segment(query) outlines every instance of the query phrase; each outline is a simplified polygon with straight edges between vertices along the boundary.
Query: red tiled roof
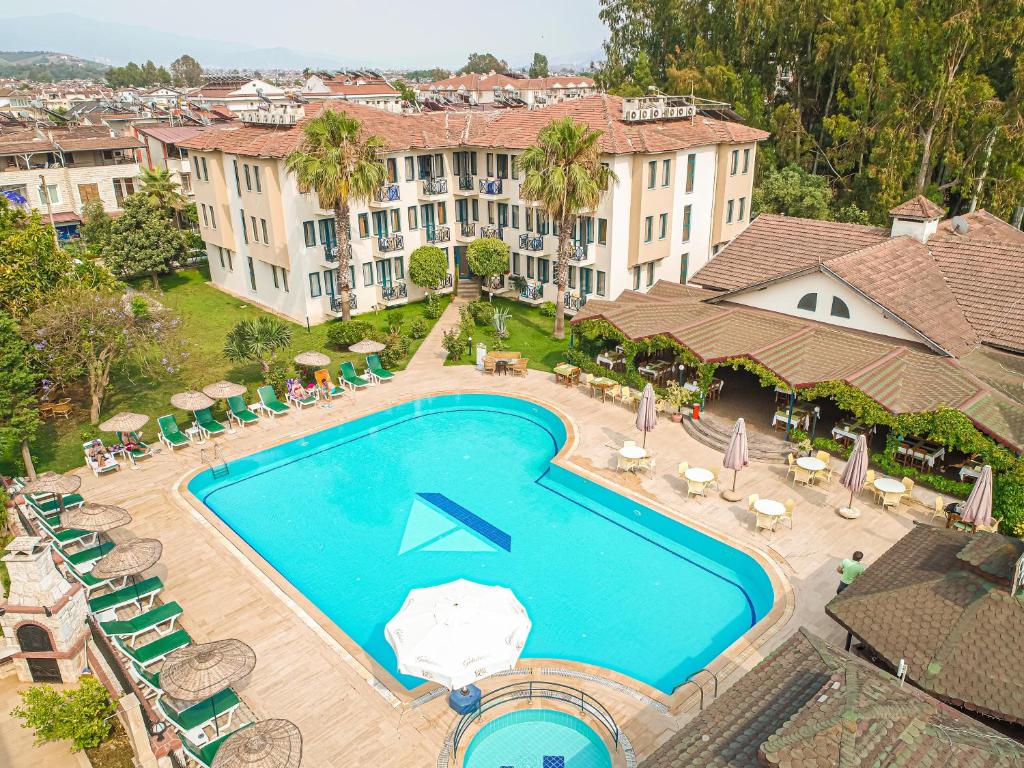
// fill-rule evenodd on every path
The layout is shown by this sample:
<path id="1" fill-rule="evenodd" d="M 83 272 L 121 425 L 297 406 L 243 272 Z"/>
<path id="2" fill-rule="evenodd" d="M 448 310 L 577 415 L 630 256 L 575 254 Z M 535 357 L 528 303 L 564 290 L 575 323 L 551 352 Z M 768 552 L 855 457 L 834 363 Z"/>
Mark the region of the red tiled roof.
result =
<path id="1" fill-rule="evenodd" d="M 209 129 L 208 127 L 202 126 L 167 126 L 160 125 L 154 126 L 137 127 L 139 133 L 153 138 L 165 144 L 177 144 L 195 136 Z"/>
<path id="2" fill-rule="evenodd" d="M 893 208 L 889 212 L 890 217 L 923 221 L 940 218 L 945 214 L 945 209 L 922 195 L 918 195 L 913 198 Z"/>
<path id="3" fill-rule="evenodd" d="M 581 86 L 594 87 L 595 83 L 593 79 L 582 75 L 555 75 L 539 78 L 516 78 L 500 73 L 479 74 L 470 73 L 416 86 L 420 91 L 457 89 L 462 86 L 469 91 L 490 91 L 497 87 L 505 89 L 509 86 L 517 90 L 538 90 L 549 89 L 559 86 L 564 88 Z"/>
<path id="4" fill-rule="evenodd" d="M 128 149 L 142 148 L 144 146 L 135 136 L 126 136 L 114 137 L 108 136 L 80 137 L 75 136 L 59 137 L 55 136 L 56 142 L 62 150 L 70 152 L 77 151 Z"/>

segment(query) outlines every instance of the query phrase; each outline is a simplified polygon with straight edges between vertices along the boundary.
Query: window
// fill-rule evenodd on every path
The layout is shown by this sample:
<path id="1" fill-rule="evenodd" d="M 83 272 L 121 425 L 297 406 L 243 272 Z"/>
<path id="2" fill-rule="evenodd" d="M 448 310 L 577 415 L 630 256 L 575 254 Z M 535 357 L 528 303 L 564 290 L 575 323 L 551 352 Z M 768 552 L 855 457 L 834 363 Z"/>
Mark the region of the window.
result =
<path id="1" fill-rule="evenodd" d="M 233 267 L 232 254 L 230 250 L 225 250 L 227 258 L 227 266 L 229 272 L 233 272 Z"/>
<path id="2" fill-rule="evenodd" d="M 508 154 L 500 153 L 496 155 L 497 163 L 497 178 L 502 179 L 508 178 L 509 172 Z"/>
<path id="3" fill-rule="evenodd" d="M 732 223 L 733 219 L 734 207 L 734 200 L 727 201 L 726 218 L 726 223 Z"/>
<path id="4" fill-rule="evenodd" d="M 513 205 L 511 208 L 511 227 L 514 229 L 519 229 L 519 217 L 520 209 L 518 205 Z"/>
<path id="5" fill-rule="evenodd" d="M 664 159 L 662 162 L 662 186 L 665 187 L 669 186 L 671 173 L 671 159 Z"/>
<path id="6" fill-rule="evenodd" d="M 208 172 L 207 161 L 205 157 L 200 157 L 200 164 L 201 164 L 203 180 L 205 181 L 209 181 Z"/>
<path id="7" fill-rule="evenodd" d="M 513 180 L 518 180 L 519 174 L 517 161 L 518 157 L 517 155 L 511 155 L 511 176 Z"/>
<path id="8" fill-rule="evenodd" d="M 249 240 L 247 227 L 246 216 L 244 210 L 240 211 L 241 226 L 243 237 L 243 242 L 248 244 Z"/>
<path id="9" fill-rule="evenodd" d="M 817 293 L 811 292 L 802 296 L 797 305 L 797 308 L 805 311 L 812 312 L 816 312 L 817 297 Z"/>
<path id="10" fill-rule="evenodd" d="M 181 181 L 181 189 L 186 193 L 192 193 L 191 174 L 184 172 L 179 173 Z"/>
<path id="11" fill-rule="evenodd" d="M 210 206 L 209 209 L 210 220 L 211 228 L 217 229 L 217 225 L 214 207 Z"/>
<path id="12" fill-rule="evenodd" d="M 251 225 L 252 229 L 253 242 L 260 243 L 259 235 L 259 231 L 257 225 L 257 220 L 255 216 L 250 216 Z"/>
<path id="13" fill-rule="evenodd" d="M 203 226 L 209 227 L 209 223 L 207 211 L 207 206 L 201 202 L 200 206 L 203 222 Z"/>
<path id="14" fill-rule="evenodd" d="M 394 158 L 386 158 L 386 165 L 387 181 L 392 184 L 398 182 L 397 167 L 397 160 Z"/>
<path id="15" fill-rule="evenodd" d="M 272 275 L 272 279 L 275 290 L 280 288 L 277 273 L 277 268 L 275 265 L 271 265 Z"/>
<path id="16" fill-rule="evenodd" d="M 246 162 L 243 167 L 247 191 L 252 191 L 252 188 L 250 172 L 250 166 Z"/>
<path id="17" fill-rule="evenodd" d="M 649 262 L 646 266 L 646 286 L 650 287 L 654 284 L 655 270 L 655 262 Z"/>
<path id="18" fill-rule="evenodd" d="M 497 203 L 497 222 L 499 227 L 508 227 L 508 203 Z"/>
<path id="19" fill-rule="evenodd" d="M 333 269 L 331 270 L 323 270 L 323 281 L 325 293 L 333 298 L 336 294 L 337 277 L 341 274 L 338 269 Z"/>
<path id="20" fill-rule="evenodd" d="M 255 188 L 257 193 L 261 193 L 262 191 L 260 167 L 254 164 L 253 166 L 254 180 Z"/>
<path id="21" fill-rule="evenodd" d="M 737 221 L 743 221 L 745 216 L 746 200 L 742 196 L 739 200 L 739 205 L 738 212 Z"/>
<path id="22" fill-rule="evenodd" d="M 834 317 L 845 319 L 850 319 L 850 313 L 847 303 L 840 298 L 833 295 L 830 314 Z"/>
<path id="23" fill-rule="evenodd" d="M 376 211 L 372 213 L 373 228 L 372 230 L 375 237 L 386 237 L 388 234 L 388 211 Z"/>
<path id="24" fill-rule="evenodd" d="M 269 243 L 268 228 L 266 219 L 260 219 L 261 224 L 261 228 L 263 240 L 264 243 Z"/>
<path id="25" fill-rule="evenodd" d="M 237 159 L 233 159 L 233 168 L 234 178 L 236 186 L 236 192 L 239 197 L 241 193 L 240 184 L 240 179 L 239 172 L 238 163 Z M 197 177 L 201 176 L 197 165 Z"/>
<path id="26" fill-rule="evenodd" d="M 474 222 L 480 222 L 479 209 L 479 203 L 478 199 L 471 199 L 471 204 L 472 218 Z"/>
<path id="27" fill-rule="evenodd" d="M 639 290 L 641 282 L 641 267 L 638 265 L 632 269 L 633 275 L 633 290 Z"/>
<path id="28" fill-rule="evenodd" d="M 405 159 L 405 181 L 411 181 L 415 179 L 415 162 L 413 156 L 407 156 Z"/>
<path id="29" fill-rule="evenodd" d="M 518 275 L 520 274 L 520 254 L 517 252 L 513 252 L 511 256 L 512 258 L 512 266 L 511 270 L 513 274 Z"/>
<path id="30" fill-rule="evenodd" d="M 602 271 L 598 271 L 596 281 L 596 293 L 600 296 L 604 296 L 606 292 L 606 273 Z"/>
<path id="31" fill-rule="evenodd" d="M 735 149 L 731 151 L 730 168 L 730 175 L 736 175 L 738 170 L 739 154 L 739 149 Z"/>
<path id="32" fill-rule="evenodd" d="M 648 216 L 645 218 L 644 229 L 644 242 L 651 242 L 653 237 L 653 216 Z"/>
<path id="33" fill-rule="evenodd" d="M 254 293 L 257 290 L 256 285 L 254 265 L 253 259 L 251 257 L 247 257 L 248 269 L 250 288 Z"/>
<path id="34" fill-rule="evenodd" d="M 309 280 L 310 294 L 311 298 L 319 298 L 322 294 L 320 272 L 314 272 L 309 274 Z"/>
<path id="35" fill-rule="evenodd" d="M 445 202 L 436 202 L 437 224 L 442 225 L 447 224 L 447 208 Z"/>
<path id="36" fill-rule="evenodd" d="M 532 232 L 533 230 L 534 212 L 532 208 L 528 207 L 525 210 L 525 228 L 528 232 Z"/>
<path id="37" fill-rule="evenodd" d="M 135 193 L 135 182 L 133 178 L 129 177 L 117 178 L 112 179 L 117 207 L 122 208 L 125 199 Z M 55 201 L 51 199 L 51 202 L 59 202 L 59 200 Z M 56 186 L 52 188 L 56 191 Z M 41 197 L 41 202 L 45 202 Z"/>
<path id="38" fill-rule="evenodd" d="M 360 238 L 365 238 L 369 237 L 369 221 L 367 213 L 359 213 L 357 219 L 358 234 Z"/>
<path id="39" fill-rule="evenodd" d="M 568 287 L 575 289 L 576 285 L 576 268 L 572 266 L 569 266 L 568 271 Z"/>
<path id="40" fill-rule="evenodd" d="M 494 176 L 494 153 L 486 153 L 486 174 L 489 178 Z"/>
<path id="41" fill-rule="evenodd" d="M 538 258 L 537 261 L 537 274 L 538 282 L 545 283 L 549 281 L 549 269 L 550 263 L 548 259 Z"/>
<path id="42" fill-rule="evenodd" d="M 597 243 L 604 246 L 607 242 L 607 219 L 599 217 L 597 225 Z"/>
<path id="43" fill-rule="evenodd" d="M 400 256 L 393 259 L 393 268 L 394 278 L 399 280 L 404 279 L 404 265 L 403 258 Z"/>
<path id="44" fill-rule="evenodd" d="M 216 246 L 218 251 L 219 258 L 221 269 L 225 268 L 224 251 L 220 246 Z"/>
<path id="45" fill-rule="evenodd" d="M 374 284 L 373 263 L 366 263 L 362 265 L 363 281 L 364 287 L 368 287 Z"/>
<path id="46" fill-rule="evenodd" d="M 685 205 L 683 211 L 682 234 L 682 242 L 688 242 L 690 239 L 691 231 L 692 205 Z"/>
<path id="47" fill-rule="evenodd" d="M 288 279 L 288 274 L 285 268 L 281 267 L 280 270 L 281 278 L 284 292 L 289 292 Z"/>
<path id="48" fill-rule="evenodd" d="M 468 201 L 465 199 L 455 199 L 456 210 L 455 217 L 456 222 L 465 222 L 469 221 L 468 214 Z"/>
<path id="49" fill-rule="evenodd" d="M 319 227 L 320 243 L 323 245 L 329 245 L 334 246 L 337 242 L 337 238 L 336 227 L 334 219 L 319 219 Z"/>
<path id="50" fill-rule="evenodd" d="M 495 224 L 495 205 L 494 201 L 487 201 L 487 216 L 488 224 L 493 225 Z"/>
<path id="51" fill-rule="evenodd" d="M 418 226 L 417 219 L 418 214 L 416 206 L 409 206 L 407 211 L 408 227 L 410 231 L 416 230 Z"/>
<path id="52" fill-rule="evenodd" d="M 743 150 L 743 162 L 742 173 L 747 174 L 749 170 L 750 160 L 750 154 L 751 150 L 747 148 Z"/>
<path id="53" fill-rule="evenodd" d="M 655 188 L 657 177 L 657 161 L 648 161 L 648 189 L 652 189 Z"/>
<path id="54" fill-rule="evenodd" d="M 532 279 L 534 276 L 534 268 L 535 258 L 531 255 L 528 254 L 526 259 L 527 265 L 527 277 Z"/>
<path id="55" fill-rule="evenodd" d="M 311 247 L 316 245 L 316 229 L 313 221 L 305 221 L 303 224 L 304 239 L 306 247 Z"/>
<path id="56" fill-rule="evenodd" d="M 681 255 L 680 276 L 680 284 L 685 285 L 688 279 L 688 266 L 689 254 L 685 253 Z"/>
<path id="57" fill-rule="evenodd" d="M 687 156 L 686 180 L 685 187 L 686 193 L 692 193 L 694 189 L 696 162 L 696 154 L 692 153 Z"/>
<path id="58" fill-rule="evenodd" d="M 659 219 L 659 239 L 664 239 L 667 235 L 668 213 L 661 213 Z"/>
<path id="59" fill-rule="evenodd" d="M 401 222 L 400 209 L 396 208 L 390 211 L 391 229 L 394 232 L 401 232 Z"/>

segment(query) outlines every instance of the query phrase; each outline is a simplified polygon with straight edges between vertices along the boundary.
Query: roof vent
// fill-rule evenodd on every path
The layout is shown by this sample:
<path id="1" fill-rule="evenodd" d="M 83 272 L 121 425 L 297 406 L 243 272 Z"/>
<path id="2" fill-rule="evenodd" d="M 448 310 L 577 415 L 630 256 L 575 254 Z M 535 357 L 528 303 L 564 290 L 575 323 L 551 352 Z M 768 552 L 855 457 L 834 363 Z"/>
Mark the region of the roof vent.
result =
<path id="1" fill-rule="evenodd" d="M 966 235 L 969 229 L 969 224 L 965 217 L 959 216 L 955 216 L 952 220 L 952 228 L 955 233 L 961 235 Z"/>

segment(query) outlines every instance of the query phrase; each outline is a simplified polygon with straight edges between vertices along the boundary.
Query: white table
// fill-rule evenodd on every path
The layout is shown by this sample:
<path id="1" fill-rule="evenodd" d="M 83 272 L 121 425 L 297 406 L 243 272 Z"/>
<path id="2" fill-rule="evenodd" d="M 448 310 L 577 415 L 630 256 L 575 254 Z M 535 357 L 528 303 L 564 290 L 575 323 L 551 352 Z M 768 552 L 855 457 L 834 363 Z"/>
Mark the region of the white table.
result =
<path id="1" fill-rule="evenodd" d="M 696 383 L 692 382 L 687 382 L 681 386 L 684 389 L 693 392 L 699 392 L 699 387 Z"/>
<path id="2" fill-rule="evenodd" d="M 186 428 L 185 433 L 190 442 L 197 444 L 201 444 L 205 442 L 205 436 L 204 434 L 205 430 L 198 426 Z"/>
<path id="3" fill-rule="evenodd" d="M 619 453 L 624 459 L 631 460 L 639 460 L 645 458 L 647 455 L 647 451 L 642 447 L 633 445 L 631 446 L 624 446 L 620 448 Z"/>
<path id="4" fill-rule="evenodd" d="M 773 428 L 776 423 L 785 425 L 788 421 L 791 428 L 803 428 L 805 431 L 809 426 L 809 414 L 796 410 L 793 411 L 792 419 L 789 419 L 788 409 L 785 411 L 778 411 L 773 415 L 772 424 Z"/>
<path id="5" fill-rule="evenodd" d="M 925 452 L 920 444 L 917 444 L 906 447 L 901 445 L 897 447 L 897 453 L 905 455 L 911 455 L 913 459 L 923 460 L 930 468 L 934 468 L 935 462 L 945 457 L 945 448 L 941 446 L 934 447 L 929 452 Z"/>
<path id="6" fill-rule="evenodd" d="M 874 487 L 880 492 L 884 494 L 902 493 L 906 493 L 906 488 L 902 482 L 896 479 L 883 477 L 879 478 L 874 481 Z"/>
<path id="7" fill-rule="evenodd" d="M 827 464 L 823 461 L 815 457 L 807 456 L 796 459 L 796 464 L 802 468 L 813 473 L 827 469 Z"/>
<path id="8" fill-rule="evenodd" d="M 707 469 L 699 467 L 690 467 L 683 473 L 686 480 L 697 483 L 706 484 L 712 481 L 714 477 L 713 473 Z"/>
<path id="9" fill-rule="evenodd" d="M 784 503 L 769 499 L 759 499 L 754 503 L 754 508 L 756 512 L 773 517 L 780 517 L 785 515 L 786 509 Z"/>
<path id="10" fill-rule="evenodd" d="M 968 478 L 975 480 L 980 479 L 981 467 L 976 467 L 964 466 L 959 471 L 959 478 L 961 482 L 966 482 Z"/>

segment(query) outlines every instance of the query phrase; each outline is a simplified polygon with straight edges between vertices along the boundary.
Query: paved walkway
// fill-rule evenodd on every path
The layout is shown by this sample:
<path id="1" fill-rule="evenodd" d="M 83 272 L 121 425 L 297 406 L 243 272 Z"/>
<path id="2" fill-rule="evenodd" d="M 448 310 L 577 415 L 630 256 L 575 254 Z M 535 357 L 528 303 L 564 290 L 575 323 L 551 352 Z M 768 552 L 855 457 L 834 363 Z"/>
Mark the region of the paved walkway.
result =
<path id="1" fill-rule="evenodd" d="M 367 671 L 283 591 L 262 574 L 240 550 L 176 494 L 177 482 L 200 467 L 200 451 L 191 447 L 169 454 L 165 450 L 135 471 L 126 469 L 98 479 L 83 469 L 83 493 L 89 500 L 124 505 L 135 519 L 130 527 L 112 532 L 113 538 L 156 536 L 164 542 L 163 559 L 152 572 L 165 581 L 164 600 L 177 600 L 186 608 L 182 624 L 197 642 L 236 636 L 253 646 L 259 659 L 254 673 L 238 690 L 259 717 L 286 717 L 298 723 L 304 737 L 304 767 L 311 768 L 345 765 L 403 768 L 433 767 L 453 717 L 441 698 L 414 708 L 396 706 L 367 682 Z M 821 608 L 835 594 L 837 560 L 861 548 L 868 564 L 911 527 L 912 517 L 904 511 L 884 512 L 865 495 L 857 500 L 863 516 L 853 522 L 836 516 L 835 508 L 847 500 L 843 488 L 791 488 L 780 465 L 754 464 L 741 473 L 737 490 L 782 500 L 791 496 L 797 502 L 794 527 L 768 535 L 756 532 L 745 502 L 730 504 L 715 496 L 689 501 L 674 469 L 680 461 L 707 467 L 720 465 L 721 455 L 691 439 L 679 425 L 663 419 L 646 440 L 658 461 L 652 477 L 615 473 L 614 455 L 622 440 L 635 438 L 634 415 L 626 408 L 590 398 L 582 390 L 555 385 L 552 375 L 532 370 L 526 378 L 485 376 L 470 366 L 442 367 L 441 333 L 458 322 L 458 309 L 451 304 L 406 369 L 392 381 L 345 397 L 331 409 L 312 408 L 232 433 L 220 441 L 228 461 L 413 398 L 445 391 L 480 391 L 523 395 L 549 405 L 569 416 L 577 442 L 568 460 L 609 483 L 643 495 L 665 507 L 673 517 L 701 525 L 748 544 L 778 563 L 792 585 L 796 608 L 780 632 L 742 658 L 747 669 L 802 624 L 838 643 L 844 635 Z M 612 710 L 642 760 L 689 717 L 670 717 L 638 699 L 599 685 L 580 684 Z M 12 760 L 0 760 L 0 765 L 21 768 L 40 765 L 35 755 L 16 750 Z M 294 499 L 283 489 L 279 509 L 294 505 Z M 485 683 L 485 688 L 506 682 L 500 679 Z"/>
<path id="2" fill-rule="evenodd" d="M 33 746 L 34 740 L 33 731 L 22 727 L 22 721 L 10 716 L 11 709 L 21 704 L 20 691 L 29 688 L 30 684 L 19 682 L 13 674 L 0 679 L 0 766 L 14 768 L 28 767 L 35 768 L 74 768 L 78 766 L 89 766 L 84 754 L 73 754 L 70 750 L 70 742 L 54 742 Z"/>

